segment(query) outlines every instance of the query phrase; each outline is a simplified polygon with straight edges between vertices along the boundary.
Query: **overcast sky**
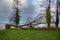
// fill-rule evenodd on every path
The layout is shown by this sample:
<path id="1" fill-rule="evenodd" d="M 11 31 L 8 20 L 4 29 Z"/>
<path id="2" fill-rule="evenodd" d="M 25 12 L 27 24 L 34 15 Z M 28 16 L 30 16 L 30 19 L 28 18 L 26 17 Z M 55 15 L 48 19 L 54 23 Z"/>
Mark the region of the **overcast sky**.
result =
<path id="1" fill-rule="evenodd" d="M 48 4 L 48 1 L 46 0 L 22 0 L 23 7 L 21 8 L 23 9 L 21 14 L 22 18 L 21 16 L 21 22 L 25 22 L 28 16 L 31 16 L 33 19 L 37 14 L 38 16 L 39 11 L 43 10 L 44 10 L 44 6 L 45 8 Z M 10 0 L 0 0 L 0 23 L 8 23 L 9 21 L 9 17 L 11 16 L 12 10 L 12 2 L 14 1 Z M 52 0 L 51 3 L 52 7 L 51 5 L 52 9 L 51 7 L 52 13 L 56 11 L 55 8 L 56 10 L 56 0 Z M 43 11 L 43 12 L 44 12 L 45 11 Z"/>

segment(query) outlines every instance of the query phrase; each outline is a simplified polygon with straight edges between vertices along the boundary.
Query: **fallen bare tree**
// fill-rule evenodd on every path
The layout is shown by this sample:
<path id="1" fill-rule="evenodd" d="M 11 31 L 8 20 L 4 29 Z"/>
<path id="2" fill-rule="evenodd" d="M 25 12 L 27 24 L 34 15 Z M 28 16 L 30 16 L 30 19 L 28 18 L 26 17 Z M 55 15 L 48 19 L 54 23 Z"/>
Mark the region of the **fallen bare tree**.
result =
<path id="1" fill-rule="evenodd" d="M 12 20 L 10 19 L 10 22 L 13 21 L 14 24 L 12 24 L 10 23 L 10 24 L 6 24 L 6 28 L 10 28 L 10 26 L 17 27 L 18 26 L 19 28 L 22 28 L 23 26 L 29 26 L 32 29 L 34 28 L 34 26 L 38 26 L 39 24 L 46 24 L 46 22 L 41 22 L 41 20 L 43 17 L 45 17 L 44 15 L 41 15 L 41 13 L 39 13 L 33 20 L 31 19 L 32 17 L 31 16 L 28 16 L 28 17 L 25 23 L 25 24 L 22 25 L 20 24 L 20 25 L 18 25 L 19 24 L 19 19 L 17 13 L 18 13 L 18 10 L 16 11 L 16 15 L 15 14 L 13 14 L 14 15 L 14 17 L 12 17 Z M 48 16 L 49 14 L 48 14 L 50 12 L 50 4 L 49 4 L 47 9 L 48 12 L 47 12 L 47 16 L 46 17 L 48 17 L 47 20 L 48 22 L 47 22 L 49 26 L 48 27 L 50 27 L 50 20 L 52 19 Z M 16 16 L 16 18 L 14 18 Z M 53 23 L 52 21 L 51 23 Z M 14 11 L 15 12 L 15 11 Z M 51 16 L 51 15 L 50 15 Z M 48 18 L 49 18 L 49 19 Z M 54 20 L 53 20 L 54 21 Z M 16 24 L 17 24 L 17 25 Z"/>

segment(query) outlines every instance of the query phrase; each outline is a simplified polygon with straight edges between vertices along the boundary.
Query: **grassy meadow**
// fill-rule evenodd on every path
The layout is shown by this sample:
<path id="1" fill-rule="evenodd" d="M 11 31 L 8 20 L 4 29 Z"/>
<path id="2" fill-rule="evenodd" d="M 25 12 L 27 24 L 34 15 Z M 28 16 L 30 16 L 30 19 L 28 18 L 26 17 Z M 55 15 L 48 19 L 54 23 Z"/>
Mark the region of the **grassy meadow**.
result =
<path id="1" fill-rule="evenodd" d="M 18 29 L 10 29 L 0 30 L 0 40 L 60 40 L 60 28 L 56 29 L 58 30 L 32 30 L 26 29 L 28 30 Z"/>

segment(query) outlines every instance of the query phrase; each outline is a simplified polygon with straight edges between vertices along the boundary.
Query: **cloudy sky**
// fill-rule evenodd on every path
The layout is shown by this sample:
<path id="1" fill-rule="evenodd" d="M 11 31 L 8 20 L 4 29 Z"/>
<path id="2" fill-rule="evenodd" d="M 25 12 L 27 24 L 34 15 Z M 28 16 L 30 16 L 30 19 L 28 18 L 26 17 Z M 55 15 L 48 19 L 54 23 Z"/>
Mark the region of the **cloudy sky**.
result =
<path id="1" fill-rule="evenodd" d="M 44 11 L 46 7 L 48 4 L 48 0 L 21 0 L 22 4 L 23 4 L 22 7 L 21 18 L 21 22 L 25 22 L 27 20 L 28 16 L 33 17 L 30 19 L 32 19 L 38 15 L 38 13 L 39 13 L 42 12 L 40 13 L 44 12 L 46 11 Z M 9 21 L 9 17 L 11 16 L 12 10 L 12 6 L 13 0 L 0 0 L 0 23 L 8 23 Z M 56 0 L 51 0 L 51 10 L 54 10 L 50 12 L 54 13 L 56 10 L 55 11 L 56 7 Z M 40 11 L 41 12 L 39 12 L 39 11 Z"/>

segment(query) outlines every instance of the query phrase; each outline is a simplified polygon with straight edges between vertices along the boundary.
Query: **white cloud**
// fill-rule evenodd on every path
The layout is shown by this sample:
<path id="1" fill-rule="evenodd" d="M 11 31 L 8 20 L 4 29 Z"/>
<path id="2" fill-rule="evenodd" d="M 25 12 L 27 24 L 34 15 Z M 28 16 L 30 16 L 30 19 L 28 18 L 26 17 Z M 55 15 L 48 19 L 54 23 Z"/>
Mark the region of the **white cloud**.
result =
<path id="1" fill-rule="evenodd" d="M 11 6 L 11 5 L 13 2 L 13 0 L 4 0 L 7 5 Z"/>
<path id="2" fill-rule="evenodd" d="M 21 0 L 22 4 L 25 5 L 26 5 L 27 0 Z"/>
<path id="3" fill-rule="evenodd" d="M 13 0 L 4 0 L 9 7 L 11 7 L 12 4 L 13 6 Z M 27 0 L 18 0 L 21 1 L 23 5 L 25 5 Z"/>

